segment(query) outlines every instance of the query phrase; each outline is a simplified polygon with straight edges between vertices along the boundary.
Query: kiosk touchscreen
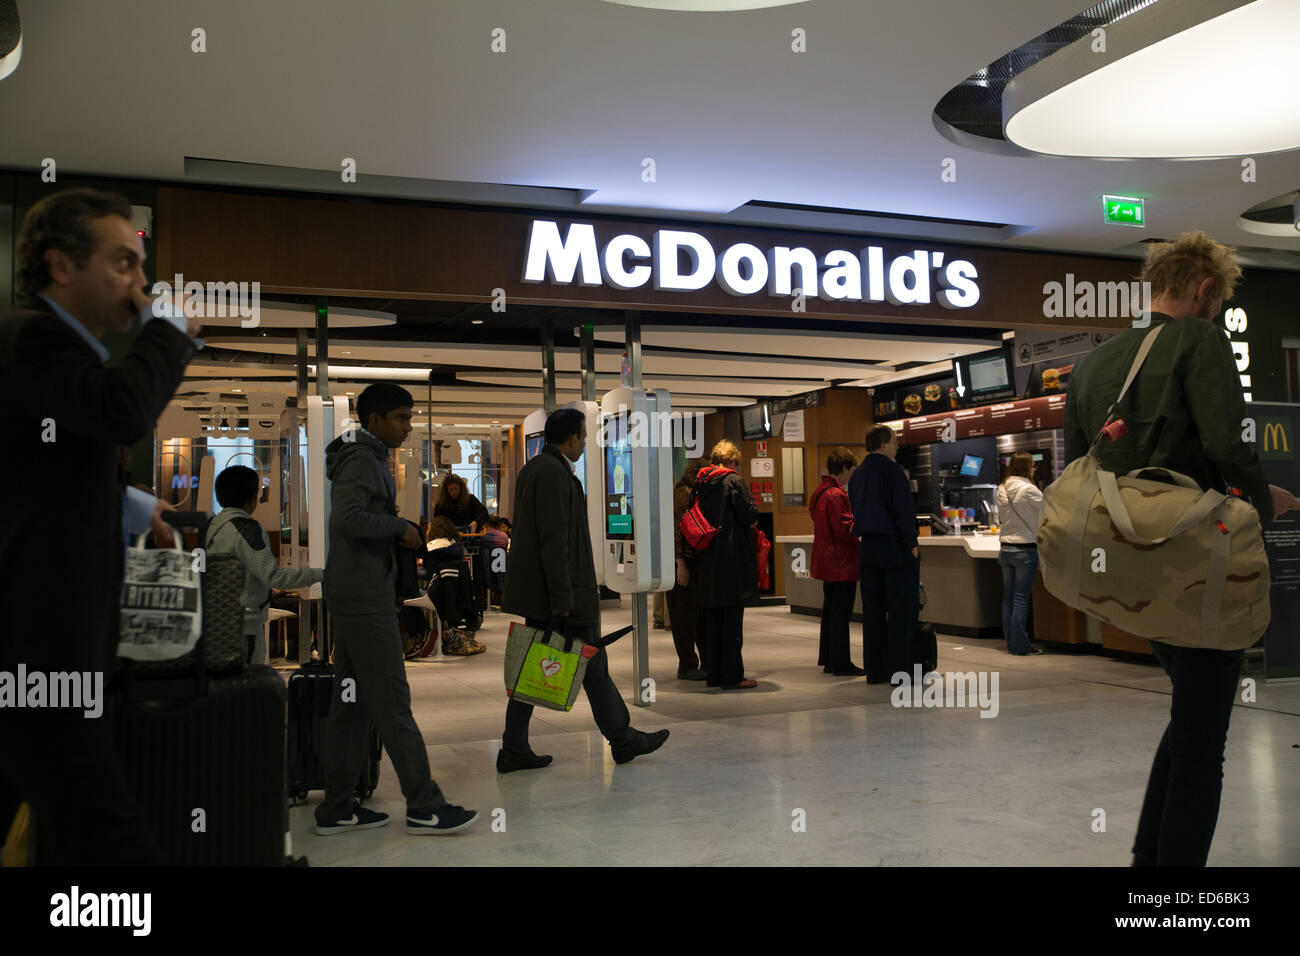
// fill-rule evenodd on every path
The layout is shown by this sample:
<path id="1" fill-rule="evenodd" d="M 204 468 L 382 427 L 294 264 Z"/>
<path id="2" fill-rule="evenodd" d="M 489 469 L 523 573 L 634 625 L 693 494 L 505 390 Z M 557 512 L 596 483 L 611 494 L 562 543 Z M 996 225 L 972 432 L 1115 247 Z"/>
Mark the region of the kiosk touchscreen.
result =
<path id="1" fill-rule="evenodd" d="M 573 466 L 586 498 L 588 520 L 597 584 L 604 584 L 604 571 L 600 553 L 601 537 L 600 533 L 603 499 L 598 493 L 601 486 L 601 464 L 599 452 L 599 406 L 594 402 L 575 401 L 560 408 L 575 408 L 584 412 L 587 426 L 587 440 L 584 452 Z M 545 444 L 545 423 L 548 416 L 544 410 L 538 409 L 526 417 L 523 424 L 525 463 L 540 453 Z"/>
<path id="2" fill-rule="evenodd" d="M 622 594 L 672 589 L 675 573 L 673 557 L 672 454 L 671 402 L 668 391 L 618 388 L 604 396 L 601 403 L 601 441 L 603 480 L 601 487 L 604 583 Z"/>

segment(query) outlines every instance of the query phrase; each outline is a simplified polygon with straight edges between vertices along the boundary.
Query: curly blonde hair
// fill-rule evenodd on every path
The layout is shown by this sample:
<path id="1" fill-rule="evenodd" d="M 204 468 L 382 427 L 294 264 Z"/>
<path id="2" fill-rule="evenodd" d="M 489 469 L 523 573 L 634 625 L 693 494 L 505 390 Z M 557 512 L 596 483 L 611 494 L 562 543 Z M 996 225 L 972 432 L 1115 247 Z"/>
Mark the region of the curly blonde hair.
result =
<path id="1" fill-rule="evenodd" d="M 1209 298 L 1230 299 L 1242 272 L 1238 264 L 1235 248 L 1215 241 L 1203 231 L 1182 233 L 1171 242 L 1149 244 L 1141 279 L 1151 285 L 1151 297 L 1155 299 L 1165 295 L 1180 297 L 1193 294 L 1198 283 L 1208 276 L 1214 281 Z"/>
<path id="2" fill-rule="evenodd" d="M 740 449 L 728 439 L 722 439 L 713 446 L 710 456 L 711 463 L 717 465 L 742 461 Z"/>

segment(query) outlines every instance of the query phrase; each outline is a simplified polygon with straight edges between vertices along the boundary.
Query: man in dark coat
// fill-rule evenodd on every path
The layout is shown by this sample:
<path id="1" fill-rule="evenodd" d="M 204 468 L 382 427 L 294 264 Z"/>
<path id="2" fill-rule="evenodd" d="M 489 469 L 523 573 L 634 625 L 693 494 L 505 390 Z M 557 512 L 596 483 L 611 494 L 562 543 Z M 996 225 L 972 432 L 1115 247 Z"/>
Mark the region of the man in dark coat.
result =
<path id="1" fill-rule="evenodd" d="M 724 439 L 715 445 L 711 453 L 712 469 L 702 469 L 697 479 L 697 501 L 703 514 L 718 531 L 711 544 L 697 555 L 699 605 L 706 632 L 706 654 L 707 686 L 728 689 L 749 689 L 757 686 L 756 681 L 745 678 L 742 652 L 744 606 L 756 602 L 758 594 L 758 571 L 753 529 L 759 515 L 748 489 L 738 473 L 742 457 L 735 444 Z"/>
<path id="2" fill-rule="evenodd" d="M 868 431 L 864 442 L 869 453 L 851 476 L 848 491 L 856 534 L 860 537 L 860 571 L 864 640 L 864 661 L 868 683 L 885 683 L 895 674 L 911 672 L 911 638 L 919 611 L 919 560 L 917 522 L 909 484 L 903 469 L 896 462 L 897 438 L 888 426 L 878 425 Z"/>
<path id="3" fill-rule="evenodd" d="M 524 616 L 526 626 L 541 630 L 549 628 L 591 644 L 600 636 L 600 609 L 584 492 L 572 466 L 583 454 L 587 432 L 584 412 L 561 408 L 546 419 L 544 449 L 520 470 L 517 481 L 509 566 L 506 574 L 503 611 Z M 583 684 L 597 726 L 610 743 L 615 762 L 621 764 L 658 749 L 670 734 L 666 728 L 650 735 L 632 728 L 627 708 L 609 674 L 607 655 L 603 647 L 588 661 Z M 500 773 L 548 766 L 553 757 L 532 752 L 527 733 L 534 706 L 512 699 L 507 705 L 503 745 L 496 762 Z"/>
<path id="4" fill-rule="evenodd" d="M 154 529 L 159 542 L 171 542 L 156 499 L 135 489 L 125 492 L 119 474 L 122 448 L 147 437 L 180 382 L 195 348 L 199 319 L 156 315 L 144 289 L 144 246 L 132 224 L 130 204 L 120 196 L 79 188 L 56 193 L 38 202 L 25 216 L 17 247 L 16 280 L 20 305 L 0 319 L 0 417 L 16 467 L 1 469 L 0 495 L 8 514 L 0 529 L 0 614 L 0 673 L 55 673 L 110 674 L 115 664 L 124 562 L 124 533 Z M 158 848 L 137 810 L 114 753 L 107 717 L 88 718 L 80 710 L 3 708 L 0 717 L 0 784 L 31 805 L 38 828 L 38 862 L 56 864 L 158 863 Z M 143 325 L 125 357 L 110 369 L 100 338 L 106 330 L 129 331 L 138 317 Z"/>

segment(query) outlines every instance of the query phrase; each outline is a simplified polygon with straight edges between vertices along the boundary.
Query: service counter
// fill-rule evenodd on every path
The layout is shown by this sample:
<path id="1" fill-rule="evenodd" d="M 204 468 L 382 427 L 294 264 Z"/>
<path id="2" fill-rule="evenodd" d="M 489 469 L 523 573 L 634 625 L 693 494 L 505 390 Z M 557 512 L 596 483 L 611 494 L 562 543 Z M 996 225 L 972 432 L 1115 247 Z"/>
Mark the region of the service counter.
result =
<path id="1" fill-rule="evenodd" d="M 995 534 L 920 536 L 920 576 L 929 600 L 921 616 L 945 635 L 1002 640 L 1001 620 L 1002 580 L 999 562 L 1000 542 Z M 1059 643 L 1094 643 L 1108 649 L 1150 654 L 1148 642 L 1118 631 L 1065 605 L 1045 590 L 1039 575 L 1035 580 L 1031 636 L 1036 640 Z M 820 617 L 823 600 L 822 583 L 810 576 L 813 535 L 777 536 L 775 540 L 785 564 L 786 602 L 793 612 Z M 861 621 L 861 590 L 855 593 L 853 620 Z"/>

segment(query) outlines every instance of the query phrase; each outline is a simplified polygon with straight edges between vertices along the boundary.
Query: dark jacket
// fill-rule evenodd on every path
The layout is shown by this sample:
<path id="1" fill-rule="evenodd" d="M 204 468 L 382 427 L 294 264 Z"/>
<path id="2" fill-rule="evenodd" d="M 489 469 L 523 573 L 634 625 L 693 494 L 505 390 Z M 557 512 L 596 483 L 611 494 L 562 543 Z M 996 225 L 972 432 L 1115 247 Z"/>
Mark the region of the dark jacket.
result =
<path id="1" fill-rule="evenodd" d="M 1225 333 L 1208 320 L 1192 317 L 1176 320 L 1160 313 L 1152 313 L 1152 327 L 1163 327 L 1121 407 L 1115 413 L 1125 421 L 1126 434 L 1113 444 L 1104 437 L 1096 448 L 1101 467 L 1121 475 L 1144 466 L 1164 467 L 1191 477 L 1204 489 L 1224 490 L 1228 483 L 1249 496 L 1265 526 L 1272 520 L 1272 497 L 1255 448 L 1241 440 L 1246 408 L 1232 350 Z M 1066 465 L 1085 454 L 1105 422 L 1107 410 L 1114 402 L 1141 343 L 1150 328 L 1128 328 L 1092 351 L 1073 370 L 1067 395 L 1064 424 Z"/>
<path id="2" fill-rule="evenodd" d="M 809 509 L 812 515 L 814 527 L 814 540 L 811 565 L 811 576 L 817 580 L 835 582 L 858 581 L 860 574 L 860 551 L 859 540 L 853 533 L 853 518 L 848 495 L 832 475 L 824 475 L 819 486 L 811 496 Z"/>
<path id="3" fill-rule="evenodd" d="M 752 530 L 759 514 L 744 480 L 737 474 L 732 473 L 698 485 L 697 499 L 704 515 L 719 531 L 708 548 L 697 553 L 698 586 L 697 591 L 700 607 L 721 607 L 743 605 L 757 600 L 757 561 Z"/>
<path id="4" fill-rule="evenodd" d="M 599 598 L 587 519 L 585 495 L 568 459 L 554 446 L 547 444 L 539 454 L 525 464 L 518 474 L 512 519 L 514 524 L 502 606 L 505 612 L 529 618 L 547 619 L 554 613 L 569 611 L 568 622 L 580 628 L 599 625 Z"/>
<path id="5" fill-rule="evenodd" d="M 394 570 L 395 549 L 410 523 L 396 513 L 394 483 L 387 463 L 388 449 L 379 439 L 362 429 L 355 429 L 352 442 L 340 436 L 326 447 L 326 476 L 330 481 L 329 551 L 324 572 L 323 593 L 329 608 L 344 613 L 392 612 L 396 601 Z"/>
<path id="6" fill-rule="evenodd" d="M 469 493 L 467 489 L 462 488 L 460 497 L 456 501 L 445 504 L 440 504 L 435 507 L 434 517 L 448 517 L 459 529 L 477 521 L 481 529 L 484 523 L 489 516 L 489 512 L 479 499 Z"/>
<path id="7" fill-rule="evenodd" d="M 119 477 L 119 448 L 147 437 L 175 391 L 196 345 L 168 321 L 148 321 L 136 336 L 128 354 L 109 368 L 79 335 L 39 301 L 9 311 L 0 321 L 0 420 L 6 440 L 6 466 L 0 469 L 0 496 L 7 513 L 0 527 L 0 668 L 10 672 L 20 660 L 32 670 L 112 670 L 116 653 L 123 567 L 122 486 Z M 50 427 L 54 441 L 41 439 Z"/>
<path id="8" fill-rule="evenodd" d="M 848 488 L 855 533 L 864 540 L 870 536 L 892 536 L 907 550 L 917 546 L 917 520 L 909 484 L 903 468 L 883 454 L 870 453 L 851 475 Z"/>

